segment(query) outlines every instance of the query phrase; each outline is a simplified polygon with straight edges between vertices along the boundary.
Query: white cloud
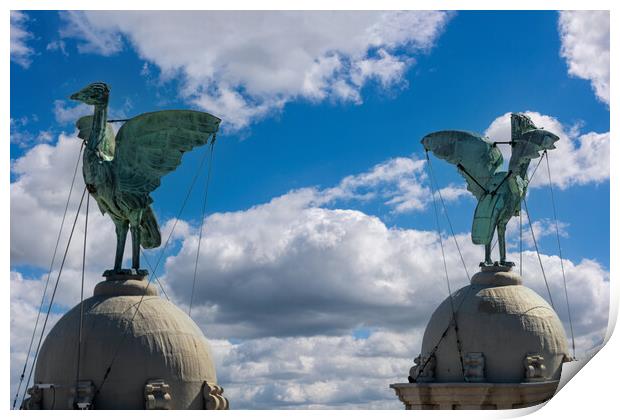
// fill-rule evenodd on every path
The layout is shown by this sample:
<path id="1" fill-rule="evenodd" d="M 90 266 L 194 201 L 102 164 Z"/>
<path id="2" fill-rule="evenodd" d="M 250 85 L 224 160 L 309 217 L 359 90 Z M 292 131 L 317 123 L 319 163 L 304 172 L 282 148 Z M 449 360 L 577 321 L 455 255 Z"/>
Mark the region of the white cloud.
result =
<path id="1" fill-rule="evenodd" d="M 201 281 L 196 293 L 196 300 L 208 304 L 202 309 L 196 309 L 196 316 L 210 326 L 210 333 L 217 337 L 251 337 L 267 335 L 311 335 L 321 333 L 340 334 L 365 325 L 398 327 L 422 325 L 432 309 L 428 302 L 438 301 L 445 292 L 445 283 L 434 281 L 423 288 L 417 287 L 427 278 L 435 278 L 433 271 L 439 268 L 429 264 L 421 255 L 432 255 L 431 259 L 439 262 L 440 254 L 435 233 L 387 228 L 379 219 L 354 210 L 331 210 L 310 206 L 307 198 L 312 196 L 311 191 L 301 190 L 275 199 L 269 203 L 241 212 L 214 214 L 206 220 L 199 267 Z M 166 260 L 166 280 L 178 301 L 188 302 L 197 244 L 197 233 L 183 239 L 179 253 Z M 420 311 L 420 317 L 414 316 L 408 309 L 415 301 Z M 461 270 L 455 278 L 465 279 Z M 459 267 L 455 257 L 452 266 Z M 282 318 L 282 312 L 291 312 Z"/>
<path id="2" fill-rule="evenodd" d="M 48 143 L 53 140 L 53 136 L 51 130 L 41 130 L 34 134 L 29 127 L 31 122 L 36 122 L 38 118 L 35 114 L 30 117 L 25 116 L 20 118 L 10 118 L 10 139 L 11 143 L 15 144 L 22 148 L 31 147 L 36 144 L 41 143 Z"/>
<path id="3" fill-rule="evenodd" d="M 604 182 L 609 179 L 610 169 L 610 133 L 598 133 L 594 132 L 580 133 L 578 127 L 568 129 L 560 122 L 556 118 L 535 112 L 529 111 L 525 113 L 533 120 L 534 124 L 552 132 L 560 137 L 555 149 L 548 152 L 551 169 L 552 182 L 558 187 L 564 189 L 574 185 L 581 185 Z M 510 112 L 496 118 L 486 130 L 484 134 L 494 141 L 505 141 L 510 140 Z M 532 188 L 548 185 L 548 178 L 546 162 L 542 162 L 531 184 Z M 499 145 L 502 149 L 506 163 L 510 158 L 510 147 L 506 145 Z M 539 161 L 533 160 L 530 165 L 530 174 Z"/>
<path id="4" fill-rule="evenodd" d="M 43 143 L 48 143 L 52 141 L 53 140 L 53 136 L 50 130 L 44 130 L 42 132 L 41 130 L 37 136 L 37 141 Z"/>
<path id="5" fill-rule="evenodd" d="M 522 216 L 522 238 L 524 249 L 529 248 L 534 251 L 534 241 L 532 237 L 532 230 L 534 231 L 534 235 L 539 246 L 540 246 L 540 240 L 544 237 L 551 236 L 556 237 L 558 233 L 561 241 L 569 237 L 568 229 L 569 224 L 560 220 L 557 221 L 557 234 L 556 231 L 556 225 L 554 220 L 547 218 L 532 221 L 532 227 L 530 228 L 527 214 L 524 206 Z M 509 222 L 507 226 L 507 231 L 506 235 L 508 248 L 515 248 L 519 246 L 519 217 L 513 217 Z"/>
<path id="6" fill-rule="evenodd" d="M 215 214 L 206 219 L 201 248 L 201 282 L 194 300 L 205 303 L 205 307 L 196 311 L 197 317 L 215 337 L 251 337 L 267 335 L 312 335 L 320 332 L 338 334 L 360 327 L 376 327 L 397 330 L 423 326 L 431 310 L 445 296 L 446 286 L 443 280 L 441 256 L 436 234 L 429 232 L 388 228 L 378 219 L 357 211 L 324 209 L 310 205 L 311 190 L 293 192 L 243 212 Z M 193 234 L 184 239 L 179 253 L 168 258 L 166 265 L 166 278 L 179 301 L 188 302 L 198 235 Z M 605 288 L 608 275 L 598 264 L 591 262 L 576 264 L 566 261 L 567 277 L 590 278 L 592 287 Z M 452 240 L 446 237 L 445 245 L 453 288 L 466 283 L 466 278 Z M 482 252 L 481 248 L 471 245 L 468 233 L 457 236 L 470 272 L 474 273 Z M 539 280 L 536 254 L 528 250 L 525 254 L 526 278 Z M 552 269 L 547 274 L 554 287 L 560 287 L 562 280 L 560 271 Z M 546 295 L 544 284 L 532 285 L 540 294 Z M 554 257 L 543 256 L 543 263 L 555 265 Z M 597 305 L 607 305 L 597 300 Z M 514 253 L 510 258 L 519 259 Z"/>
<path id="7" fill-rule="evenodd" d="M 569 74 L 590 81 L 597 98 L 604 103 L 609 104 L 610 96 L 609 90 L 610 78 L 610 16 L 609 11 L 601 10 L 599 11 L 561 11 L 559 18 L 559 29 L 562 45 L 560 54 L 567 62 Z"/>
<path id="8" fill-rule="evenodd" d="M 61 125 L 65 125 L 69 124 L 73 126 L 81 116 L 93 115 L 93 107 L 81 102 L 69 101 L 61 99 L 54 100 L 54 106 L 53 111 L 56 122 Z M 133 107 L 132 102 L 127 98 L 119 108 L 113 107 L 109 107 L 108 114 L 108 119 L 118 119 L 127 118 L 128 112 L 130 112 Z M 117 132 L 122 123 L 112 123 L 112 124 Z"/>
<path id="9" fill-rule="evenodd" d="M 27 29 L 26 24 L 29 19 L 27 15 L 20 11 L 10 11 L 10 52 L 11 60 L 25 68 L 28 68 L 32 62 L 32 57 L 35 53 L 32 47 L 27 45 L 28 41 L 32 39 L 32 34 Z"/>
<path id="10" fill-rule="evenodd" d="M 385 161 L 376 165 L 368 171 L 360 174 L 352 175 L 343 178 L 337 186 L 320 191 L 313 203 L 318 204 L 323 204 L 353 200 L 365 201 L 373 199 L 379 199 L 395 213 L 405 213 L 425 210 L 432 199 L 431 189 L 428 184 L 425 160 L 407 157 L 397 157 Z M 450 185 L 441 189 L 440 191 L 445 202 L 453 201 L 469 194 L 464 186 Z"/>
<path id="11" fill-rule="evenodd" d="M 62 125 L 70 123 L 74 123 L 83 116 L 93 114 L 93 107 L 83 103 L 79 103 L 75 102 L 72 104 L 67 101 L 58 99 L 54 101 L 54 108 L 53 110 L 56 122 Z"/>
<path id="12" fill-rule="evenodd" d="M 410 64 L 406 58 L 397 57 L 392 55 L 382 48 L 378 50 L 378 57 L 360 60 L 355 64 L 355 68 L 352 74 L 352 81 L 356 86 L 361 86 L 369 79 L 377 79 L 381 84 L 385 88 L 389 87 L 402 80 L 406 68 Z"/>
<path id="13" fill-rule="evenodd" d="M 71 180 L 78 157 L 81 140 L 76 137 L 61 134 L 55 145 L 41 144 L 33 147 L 23 156 L 12 162 L 12 172 L 17 179 L 11 183 L 10 199 L 11 211 L 11 265 L 30 265 L 47 269 L 50 263 L 70 187 Z M 89 217 L 89 229 L 98 234 L 90 236 L 91 242 L 87 251 L 91 259 L 91 266 L 94 270 L 109 268 L 113 257 L 115 238 L 113 226 L 108 217 L 100 214 L 95 202 L 91 199 Z M 63 251 L 84 185 L 81 169 L 81 158 L 79 164 L 72 200 L 70 204 L 59 253 Z M 80 241 L 74 241 L 67 262 L 67 267 L 77 269 L 81 267 Z M 74 235 L 78 238 L 82 237 L 84 222 L 79 219 Z"/>
<path id="14" fill-rule="evenodd" d="M 560 221 L 557 222 L 557 232 L 556 230 L 556 226 L 554 221 L 549 219 L 540 219 L 542 220 L 537 220 L 532 223 L 532 229 L 537 240 L 537 241 L 541 238 L 547 236 L 554 236 L 558 235 L 561 237 L 566 238 L 568 237 L 568 233 L 566 229 L 569 225 L 567 223 Z M 527 240 L 529 245 L 533 245 L 533 240 L 529 239 L 530 235 L 529 235 Z"/>
<path id="15" fill-rule="evenodd" d="M 119 34 L 101 27 L 94 22 L 84 19 L 83 14 L 77 11 L 64 11 L 61 15 L 61 19 L 65 22 L 60 31 L 61 38 L 77 38 L 79 41 L 77 45 L 78 51 L 82 53 L 95 53 L 108 56 L 121 51 L 123 46 L 122 38 Z"/>
<path id="16" fill-rule="evenodd" d="M 44 284 L 39 281 L 31 281 L 23 278 L 21 274 L 11 270 L 10 277 L 10 289 L 11 293 L 10 304 L 11 319 L 10 320 L 10 342 L 11 362 L 10 379 L 11 391 L 10 396 L 12 404 L 18 386 L 19 378 L 23 368 L 33 331 L 38 311 Z M 61 316 L 52 312 L 48 321 L 48 327 L 45 329 L 49 332 L 50 326 L 54 325 Z M 33 352 L 36 348 L 39 338 L 37 333 L 33 346 L 30 356 L 31 361 Z M 40 334 L 42 326 L 44 314 L 42 314 L 38 330 Z M 21 399 L 18 399 L 17 404 L 19 405 Z M 26 370 L 26 377 L 30 371 Z"/>
<path id="17" fill-rule="evenodd" d="M 49 42 L 46 46 L 46 50 L 49 51 L 58 51 L 62 53 L 63 55 L 68 56 L 68 52 L 66 50 L 66 45 L 64 41 L 62 40 L 56 40 Z"/>
<path id="18" fill-rule="evenodd" d="M 298 99 L 317 101 L 331 99 L 361 103 L 361 89 L 369 80 L 376 79 L 384 89 L 401 84 L 404 73 L 412 64 L 414 55 L 429 50 L 450 18 L 451 13 L 436 11 L 385 12 L 194 12 L 69 12 L 62 15 L 66 24 L 60 35 L 78 40 L 80 51 L 108 55 L 119 51 L 123 46 L 121 34 L 131 43 L 143 59 L 160 69 L 162 81 L 177 77 L 182 81 L 180 94 L 186 101 L 218 115 L 232 128 L 241 128 L 255 120 L 282 109 L 286 103 Z"/>
<path id="19" fill-rule="evenodd" d="M 420 348 L 421 330 L 400 334 L 384 331 L 373 332 L 368 339 L 356 339 L 351 336 L 334 337 L 319 335 L 311 337 L 261 338 L 233 345 L 225 341 L 212 340 L 218 360 L 218 380 L 225 385 L 225 393 L 236 409 L 252 408 L 279 409 L 295 408 L 400 409 L 402 405 L 388 387 L 389 383 L 406 381 L 406 374 L 412 363 L 412 354 Z"/>

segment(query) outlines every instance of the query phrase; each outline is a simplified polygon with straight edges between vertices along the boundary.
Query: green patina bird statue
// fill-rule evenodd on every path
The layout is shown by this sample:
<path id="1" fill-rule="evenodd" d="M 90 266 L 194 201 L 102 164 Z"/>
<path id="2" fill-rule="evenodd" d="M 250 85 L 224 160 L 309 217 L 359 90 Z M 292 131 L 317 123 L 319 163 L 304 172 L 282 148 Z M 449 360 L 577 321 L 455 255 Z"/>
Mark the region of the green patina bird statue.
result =
<path id="1" fill-rule="evenodd" d="M 161 177 L 175 170 L 180 163 L 183 153 L 214 141 L 221 120 L 207 113 L 188 110 L 170 110 L 146 113 L 127 120 L 115 136 L 113 126 L 107 121 L 107 116 L 110 87 L 102 82 L 95 82 L 74 94 L 69 98 L 94 106 L 94 115 L 82 117 L 77 121 L 78 135 L 86 144 L 83 156 L 83 174 L 86 187 L 103 214 L 107 213 L 115 224 L 117 241 L 114 269 L 105 271 L 104 276 L 119 274 L 145 275 L 148 271 L 140 269 L 140 247 L 155 248 L 162 243 L 158 224 L 151 206 L 153 200 L 150 195 L 160 184 Z M 122 262 L 128 229 L 132 233 L 132 270 L 122 270 Z"/>
<path id="2" fill-rule="evenodd" d="M 511 141 L 503 142 L 511 145 L 512 154 L 509 163 L 508 171 L 497 171 L 503 165 L 503 156 L 496 143 L 473 133 L 452 130 L 435 132 L 424 137 L 421 141 L 426 151 L 431 152 L 439 158 L 456 165 L 461 175 L 465 178 L 468 190 L 475 195 L 478 201 L 474 216 L 471 235 L 473 244 L 485 245 L 485 260 L 479 265 L 486 266 L 494 264 L 491 258 L 491 244 L 496 228 L 498 236 L 500 259 L 498 265 L 513 266 L 512 262 L 506 261 L 506 252 L 505 235 L 507 222 L 514 216 L 519 215 L 522 200 L 525 196 L 529 181 L 527 171 L 531 160 L 540 156 L 540 151 L 554 149 L 559 137 L 551 132 L 536 127 L 528 116 L 515 112 L 511 117 Z"/>

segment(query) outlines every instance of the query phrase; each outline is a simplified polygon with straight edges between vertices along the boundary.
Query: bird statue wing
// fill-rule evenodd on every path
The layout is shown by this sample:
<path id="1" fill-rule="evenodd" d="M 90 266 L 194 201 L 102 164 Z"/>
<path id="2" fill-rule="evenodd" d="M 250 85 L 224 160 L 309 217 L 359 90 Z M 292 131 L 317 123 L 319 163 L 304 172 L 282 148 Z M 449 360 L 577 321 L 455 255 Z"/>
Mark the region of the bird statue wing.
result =
<path id="1" fill-rule="evenodd" d="M 542 129 L 532 129 L 527 131 L 526 131 L 517 138 L 513 139 L 512 155 L 509 164 L 509 169 L 515 171 L 521 165 L 528 164 L 530 160 L 535 159 L 540 157 L 540 151 L 555 149 L 555 144 L 559 139 L 559 137 L 549 131 Z"/>
<path id="2" fill-rule="evenodd" d="M 115 154 L 114 145 L 114 130 L 112 124 L 108 123 L 106 124 L 105 139 L 100 144 L 99 154 L 102 159 L 109 161 L 113 159 Z M 93 116 L 89 115 L 90 116 L 84 116 L 78 119 L 75 126 L 78 128 L 78 137 L 85 141 L 88 141 L 92 130 Z"/>
<path id="3" fill-rule="evenodd" d="M 456 165 L 459 171 L 467 183 L 467 189 L 479 199 L 486 193 L 486 189 L 494 174 L 503 162 L 503 157 L 499 149 L 480 136 L 469 132 L 449 130 L 431 133 L 422 139 L 422 143 L 426 151 L 430 151 L 439 158 Z"/>
<path id="4" fill-rule="evenodd" d="M 118 192 L 124 195 L 147 195 L 158 187 L 163 176 L 171 172 L 180 164 L 183 153 L 214 140 L 219 127 L 220 119 L 207 113 L 187 110 L 167 110 L 143 114 L 131 119 L 122 126 L 116 137 L 116 154 L 114 159 L 116 167 L 116 183 Z"/>

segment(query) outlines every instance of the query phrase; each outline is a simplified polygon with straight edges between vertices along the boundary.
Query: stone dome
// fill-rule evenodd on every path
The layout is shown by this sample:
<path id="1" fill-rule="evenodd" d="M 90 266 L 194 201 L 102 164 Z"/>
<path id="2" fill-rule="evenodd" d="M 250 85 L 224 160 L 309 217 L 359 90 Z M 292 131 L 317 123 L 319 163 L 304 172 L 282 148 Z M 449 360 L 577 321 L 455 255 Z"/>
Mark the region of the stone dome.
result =
<path id="1" fill-rule="evenodd" d="M 206 383 L 216 384 L 216 374 L 209 344 L 199 328 L 187 315 L 170 302 L 159 297 L 156 289 L 151 285 L 144 291 L 147 282 L 143 280 L 112 281 L 108 280 L 96 285 L 94 296 L 83 301 L 83 323 L 79 380 L 92 383 L 91 390 L 84 392 L 96 395 L 92 403 L 95 409 L 145 409 L 145 401 L 151 398 L 153 407 L 160 408 L 157 404 L 163 403 L 165 408 L 180 409 L 205 409 L 205 398 L 203 394 Z M 77 369 L 77 352 L 81 305 L 77 305 L 62 317 L 50 331 L 42 346 L 36 365 L 34 384 L 41 384 L 38 407 L 46 409 L 73 409 Z M 114 359 L 106 382 L 101 386 L 106 370 Z M 143 292 L 144 296 L 137 315 L 132 319 Z M 153 397 L 146 397 L 145 386 L 152 393 Z M 157 382 L 149 388 L 146 384 L 153 381 Z M 44 384 L 52 384 L 53 388 L 49 388 Z"/>
<path id="2" fill-rule="evenodd" d="M 540 296 L 532 290 L 522 285 L 520 277 L 515 273 L 498 268 L 478 273 L 472 277 L 471 284 L 459 290 L 442 302 L 432 315 L 424 334 L 421 356 L 429 356 L 439 342 L 432 365 L 434 371 L 431 377 L 433 382 L 463 382 L 464 378 L 456 338 L 454 325 L 449 328 L 444 339 L 439 340 L 451 323 L 453 305 L 457 313 L 456 320 L 461 349 L 466 369 L 473 359 L 474 368 L 482 358 L 483 369 L 478 372 L 478 382 L 505 383 L 516 383 L 559 379 L 562 363 L 569 358 L 567 339 L 561 322 L 552 307 Z"/>

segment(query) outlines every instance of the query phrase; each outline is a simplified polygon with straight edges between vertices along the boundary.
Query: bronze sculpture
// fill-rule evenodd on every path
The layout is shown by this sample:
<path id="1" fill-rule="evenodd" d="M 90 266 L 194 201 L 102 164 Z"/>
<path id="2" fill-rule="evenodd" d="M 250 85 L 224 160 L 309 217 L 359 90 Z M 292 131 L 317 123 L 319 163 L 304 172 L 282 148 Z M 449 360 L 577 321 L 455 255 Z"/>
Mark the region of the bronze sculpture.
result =
<path id="1" fill-rule="evenodd" d="M 221 120 L 207 113 L 187 110 L 170 110 L 146 113 L 127 120 L 115 136 L 113 126 L 106 120 L 110 88 L 104 82 L 95 82 L 74 94 L 69 98 L 94 106 L 94 115 L 82 117 L 77 122 L 78 136 L 86 142 L 83 158 L 83 174 L 87 189 L 103 214 L 108 213 L 116 227 L 117 243 L 114 269 L 105 271 L 104 275 L 121 274 L 146 275 L 146 270 L 140 270 L 140 247 L 155 248 L 161 244 L 161 236 L 155 215 L 150 205 L 153 201 L 149 194 L 160 185 L 161 178 L 175 169 L 180 164 L 183 153 L 214 141 Z M 132 233 L 132 270 L 122 270 L 123 255 L 128 229 Z"/>
<path id="2" fill-rule="evenodd" d="M 514 216 L 519 215 L 522 200 L 525 196 L 529 182 L 527 171 L 531 160 L 540 156 L 539 152 L 554 149 L 558 136 L 546 130 L 537 128 L 526 114 L 514 113 L 511 117 L 511 138 L 510 143 L 512 151 L 508 171 L 498 171 L 503 162 L 503 156 L 496 143 L 471 132 L 450 130 L 431 133 L 424 137 L 421 142 L 427 152 L 431 152 L 441 159 L 456 165 L 460 174 L 465 178 L 468 190 L 478 199 L 472 226 L 472 243 L 485 245 L 485 260 L 479 265 L 486 266 L 494 264 L 491 258 L 491 243 L 496 228 L 498 236 L 500 260 L 496 265 L 513 266 L 512 262 L 506 261 L 505 231 L 508 221 Z"/>

